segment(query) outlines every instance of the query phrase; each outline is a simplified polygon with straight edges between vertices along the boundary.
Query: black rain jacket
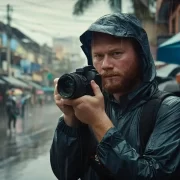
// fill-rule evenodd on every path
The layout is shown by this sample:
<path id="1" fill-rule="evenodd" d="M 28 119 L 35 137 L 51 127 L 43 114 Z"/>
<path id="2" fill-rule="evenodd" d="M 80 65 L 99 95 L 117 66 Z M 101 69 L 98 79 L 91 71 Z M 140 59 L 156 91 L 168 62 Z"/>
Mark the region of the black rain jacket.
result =
<path id="1" fill-rule="evenodd" d="M 88 64 L 92 64 L 90 43 L 91 45 L 92 32 L 100 32 L 110 34 L 119 37 L 129 37 L 134 38 L 140 44 L 141 50 L 140 54 L 141 58 L 142 83 L 136 90 L 127 95 L 120 98 L 120 104 L 111 99 L 108 102 L 109 106 L 106 112 L 116 127 L 110 129 L 105 135 L 100 143 L 97 143 L 92 132 L 87 125 L 81 125 L 77 128 L 68 127 L 65 123 L 62 116 L 60 119 L 57 128 L 56 128 L 52 145 L 50 152 L 50 159 L 53 172 L 59 180 L 76 180 L 80 178 L 83 180 L 98 180 L 100 179 L 95 171 L 89 163 L 89 158 L 94 151 L 95 151 L 100 162 L 107 171 L 113 173 L 113 179 L 118 180 L 159 180 L 180 179 L 178 175 L 179 171 L 178 170 L 180 163 L 180 99 L 172 96 L 166 98 L 162 103 L 157 115 L 156 123 L 153 132 L 150 137 L 143 155 L 140 155 L 141 149 L 139 126 L 139 122 L 143 106 L 158 90 L 157 85 L 155 80 L 156 74 L 154 62 L 152 57 L 150 51 L 147 35 L 137 19 L 132 15 L 118 13 L 105 15 L 92 24 L 89 28 L 80 38 L 82 44 L 82 48 L 88 59 Z"/>

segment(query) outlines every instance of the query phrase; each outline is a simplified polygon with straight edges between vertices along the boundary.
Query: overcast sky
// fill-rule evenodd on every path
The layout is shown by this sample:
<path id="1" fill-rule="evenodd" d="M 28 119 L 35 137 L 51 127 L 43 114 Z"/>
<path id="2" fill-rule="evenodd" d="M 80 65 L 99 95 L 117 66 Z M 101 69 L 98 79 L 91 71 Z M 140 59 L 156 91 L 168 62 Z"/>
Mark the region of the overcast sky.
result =
<path id="1" fill-rule="evenodd" d="M 102 15 L 110 13 L 111 11 L 108 5 L 107 1 L 101 0 L 103 1 L 98 1 L 95 5 L 91 6 L 82 16 L 76 16 L 72 15 L 73 6 L 76 0 L 0 0 L 0 20 L 7 24 L 6 17 L 6 6 L 8 3 L 13 6 L 12 19 L 12 25 L 20 30 L 31 38 L 37 42 L 41 44 L 46 43 L 51 46 L 52 44 L 52 38 L 54 37 L 75 36 L 79 37 L 79 35 L 83 33 L 89 26 L 93 22 Z M 123 0 L 122 9 L 123 12 L 132 12 L 130 0 Z"/>

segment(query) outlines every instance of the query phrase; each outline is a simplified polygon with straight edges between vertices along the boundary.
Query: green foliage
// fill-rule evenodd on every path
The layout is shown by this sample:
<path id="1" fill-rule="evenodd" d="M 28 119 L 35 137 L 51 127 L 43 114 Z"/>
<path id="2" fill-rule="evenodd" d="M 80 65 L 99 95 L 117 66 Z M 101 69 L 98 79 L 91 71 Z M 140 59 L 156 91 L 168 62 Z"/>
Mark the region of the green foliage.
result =
<path id="1" fill-rule="evenodd" d="M 94 2 L 94 0 L 77 0 L 77 1 L 74 6 L 74 9 L 73 14 L 76 15 L 82 15 L 86 9 L 90 7 Z"/>
<path id="2" fill-rule="evenodd" d="M 149 18 L 151 17 L 151 13 L 149 9 L 150 6 L 153 5 L 156 0 L 145 0 L 147 1 L 141 0 L 131 0 L 133 5 L 135 15 L 140 19 Z M 86 10 L 87 9 L 98 1 L 101 1 L 99 0 L 77 0 L 77 1 L 74 6 L 74 9 L 73 14 L 76 15 L 82 15 Z M 121 8 L 122 0 L 108 0 L 108 3 L 110 7 L 114 12 L 118 12 L 119 10 L 121 13 Z"/>

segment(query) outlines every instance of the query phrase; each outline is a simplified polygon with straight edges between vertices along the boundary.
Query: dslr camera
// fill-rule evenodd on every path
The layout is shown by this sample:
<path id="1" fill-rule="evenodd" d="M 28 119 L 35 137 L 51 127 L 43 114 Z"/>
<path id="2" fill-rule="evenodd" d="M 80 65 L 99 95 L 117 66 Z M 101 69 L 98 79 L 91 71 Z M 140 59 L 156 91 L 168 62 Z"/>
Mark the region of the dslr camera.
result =
<path id="1" fill-rule="evenodd" d="M 73 99 L 78 98 L 85 95 L 89 95 L 93 96 L 94 94 L 91 85 L 91 80 L 94 80 L 102 90 L 102 84 L 100 75 L 97 72 L 94 67 L 89 65 L 90 66 L 84 66 L 86 67 L 76 69 L 76 71 L 72 73 L 62 75 L 59 79 L 57 83 L 57 90 L 61 97 L 65 99 Z"/>

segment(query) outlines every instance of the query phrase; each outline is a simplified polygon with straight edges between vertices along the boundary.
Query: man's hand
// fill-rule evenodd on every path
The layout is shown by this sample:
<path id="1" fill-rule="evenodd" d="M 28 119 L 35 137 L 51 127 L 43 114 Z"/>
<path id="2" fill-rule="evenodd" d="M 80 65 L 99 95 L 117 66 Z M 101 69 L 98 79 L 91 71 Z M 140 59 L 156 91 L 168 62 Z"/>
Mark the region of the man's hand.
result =
<path id="1" fill-rule="evenodd" d="M 110 120 L 107 116 L 105 112 L 104 102 L 104 98 L 102 93 L 98 85 L 93 81 L 91 81 L 91 86 L 95 95 L 96 96 L 92 96 L 86 95 L 76 99 L 72 100 L 63 99 L 63 104 L 65 104 L 73 107 L 75 115 L 80 121 L 91 126 L 95 133 L 99 141 L 100 140 L 101 140 L 104 135 L 107 131 L 109 129 L 114 126 Z"/>
<path id="2" fill-rule="evenodd" d="M 74 111 L 72 107 L 73 106 L 67 105 L 64 104 L 62 99 L 57 90 L 57 85 L 58 79 L 57 77 L 54 81 L 55 88 L 54 91 L 54 99 L 56 104 L 59 108 L 64 114 L 64 119 L 67 125 L 70 126 L 76 126 L 77 124 L 77 120 L 75 116 Z"/>

